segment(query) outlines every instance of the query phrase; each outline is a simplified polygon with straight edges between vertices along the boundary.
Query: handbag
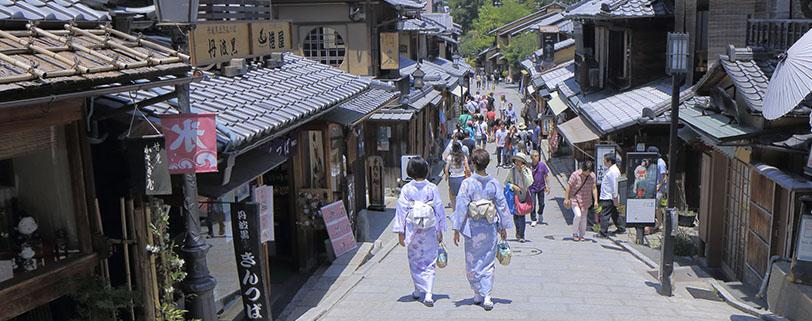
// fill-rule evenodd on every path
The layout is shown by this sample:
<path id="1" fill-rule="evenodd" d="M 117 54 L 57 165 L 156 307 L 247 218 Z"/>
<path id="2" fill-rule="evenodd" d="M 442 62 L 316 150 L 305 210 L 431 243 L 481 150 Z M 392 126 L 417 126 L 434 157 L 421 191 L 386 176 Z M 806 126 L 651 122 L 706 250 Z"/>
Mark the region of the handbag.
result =
<path id="1" fill-rule="evenodd" d="M 440 242 L 437 256 L 436 263 L 437 267 L 441 268 L 445 268 L 447 266 L 448 260 L 448 254 L 445 246 L 444 243 Z"/>
<path id="2" fill-rule="evenodd" d="M 508 244 L 505 240 L 501 240 L 497 245 L 497 250 L 496 257 L 500 264 L 507 266 L 511 262 L 512 252 Z"/>
<path id="3" fill-rule="evenodd" d="M 533 209 L 533 199 L 529 192 L 525 192 L 525 198 L 524 202 L 521 200 L 520 193 L 514 193 L 513 201 L 515 210 L 513 211 L 514 215 L 524 216 L 530 214 Z M 514 167 L 512 174 L 513 180 L 517 180 L 516 170 Z M 521 180 L 522 184 L 520 185 L 525 185 L 524 180 Z M 526 186 L 520 186 L 520 188 L 526 189 Z"/>
<path id="4" fill-rule="evenodd" d="M 506 200 L 511 200 L 515 199 L 515 194 L 510 188 L 508 185 L 505 185 L 504 194 Z M 516 203 L 514 202 L 506 202 L 508 206 L 508 209 L 510 213 L 515 213 L 516 211 Z"/>

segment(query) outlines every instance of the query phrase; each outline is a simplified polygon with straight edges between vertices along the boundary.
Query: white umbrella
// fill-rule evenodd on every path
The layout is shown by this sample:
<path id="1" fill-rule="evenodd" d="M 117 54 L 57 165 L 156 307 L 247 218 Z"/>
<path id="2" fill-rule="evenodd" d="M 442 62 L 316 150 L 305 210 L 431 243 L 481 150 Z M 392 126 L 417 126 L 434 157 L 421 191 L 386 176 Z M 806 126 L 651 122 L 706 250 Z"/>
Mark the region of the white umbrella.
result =
<path id="1" fill-rule="evenodd" d="M 782 55 L 781 60 L 777 65 L 769 84 L 764 101 L 764 105 L 763 116 L 769 120 L 774 120 L 788 113 L 801 103 L 812 90 L 812 31 L 808 31 L 805 35 L 800 38 L 786 53 Z"/>

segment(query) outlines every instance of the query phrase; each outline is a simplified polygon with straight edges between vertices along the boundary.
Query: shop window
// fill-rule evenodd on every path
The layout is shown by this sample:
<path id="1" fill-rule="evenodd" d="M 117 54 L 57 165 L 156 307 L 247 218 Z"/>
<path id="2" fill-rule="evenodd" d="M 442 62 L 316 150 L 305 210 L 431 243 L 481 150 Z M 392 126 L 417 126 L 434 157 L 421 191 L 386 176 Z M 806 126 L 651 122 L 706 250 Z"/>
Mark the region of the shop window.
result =
<path id="1" fill-rule="evenodd" d="M 303 53 L 305 57 L 331 66 L 338 67 L 343 63 L 346 53 L 346 46 L 344 40 L 337 30 L 329 27 L 316 27 L 308 33 L 303 42 Z"/>
<path id="2" fill-rule="evenodd" d="M 25 149 L 7 150 L 0 157 L 0 282 L 24 276 L 68 258 L 80 252 L 76 226 L 74 201 L 69 166 L 69 155 L 67 151 L 64 130 L 61 126 L 48 130 L 51 143 L 37 144 L 36 139 L 29 143 L 23 142 L 19 146 L 30 146 Z M 26 139 L 34 139 L 35 135 L 28 135 Z M 34 150 L 31 146 L 38 146 Z"/>

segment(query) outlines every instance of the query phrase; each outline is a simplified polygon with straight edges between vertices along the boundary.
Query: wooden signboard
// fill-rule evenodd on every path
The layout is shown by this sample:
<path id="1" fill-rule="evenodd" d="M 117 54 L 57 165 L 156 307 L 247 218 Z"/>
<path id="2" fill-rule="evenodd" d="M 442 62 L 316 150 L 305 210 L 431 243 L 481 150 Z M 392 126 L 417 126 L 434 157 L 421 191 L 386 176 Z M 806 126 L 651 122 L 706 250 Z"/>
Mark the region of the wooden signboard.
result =
<path id="1" fill-rule="evenodd" d="M 266 270 L 262 244 L 260 238 L 260 203 L 233 203 L 231 208 L 232 222 L 232 228 L 234 232 L 234 247 L 241 293 L 245 316 L 249 320 L 272 320 L 269 290 L 265 288 Z"/>
<path id="2" fill-rule="evenodd" d="M 348 217 L 347 212 L 342 201 L 338 201 L 321 208 L 321 213 L 331 242 L 335 257 L 339 257 L 357 247 L 357 245 Z"/>
<path id="3" fill-rule="evenodd" d="M 190 39 L 191 63 L 196 66 L 227 62 L 234 58 L 239 58 L 250 56 L 249 31 L 249 24 L 237 22 L 218 22 L 214 23 L 199 23 L 195 29 L 189 35 Z"/>
<path id="4" fill-rule="evenodd" d="M 263 22 L 257 22 L 251 23 L 251 55 L 258 56 L 268 55 L 273 52 L 288 51 L 292 50 L 291 27 L 291 23 L 286 21 L 267 21 Z"/>
<path id="5" fill-rule="evenodd" d="M 394 70 L 399 69 L 399 42 L 398 33 L 394 32 L 385 32 L 380 34 L 381 69 L 386 70 Z"/>

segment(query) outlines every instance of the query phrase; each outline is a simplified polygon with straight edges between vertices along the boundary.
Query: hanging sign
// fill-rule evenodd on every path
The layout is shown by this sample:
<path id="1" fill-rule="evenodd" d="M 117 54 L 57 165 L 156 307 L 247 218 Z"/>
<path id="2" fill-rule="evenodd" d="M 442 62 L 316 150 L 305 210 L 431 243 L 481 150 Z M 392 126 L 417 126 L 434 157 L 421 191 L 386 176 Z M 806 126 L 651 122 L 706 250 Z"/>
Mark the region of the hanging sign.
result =
<path id="1" fill-rule="evenodd" d="M 626 218 L 627 226 L 652 226 L 655 224 L 656 198 L 656 194 L 658 171 L 657 165 L 658 153 L 642 152 L 627 153 L 626 161 L 627 165 L 627 177 L 628 187 L 626 213 Z"/>
<path id="2" fill-rule="evenodd" d="M 189 40 L 192 65 L 198 66 L 218 63 L 227 62 L 234 58 L 242 58 L 250 55 L 249 34 L 249 27 L 248 23 L 233 22 L 217 22 L 215 23 L 201 23 L 197 24 L 193 31 L 189 33 Z"/>
<path id="3" fill-rule="evenodd" d="M 354 249 L 357 245 L 348 217 L 347 212 L 342 201 L 338 201 L 321 208 L 321 212 L 332 246 L 335 257 L 338 257 Z"/>
<path id="4" fill-rule="evenodd" d="M 217 154 L 216 131 L 215 114 L 180 114 L 163 116 L 161 120 L 165 136 L 170 174 L 202 173 L 217 172 Z"/>
<path id="5" fill-rule="evenodd" d="M 260 204 L 260 239 L 262 243 L 274 241 L 274 210 L 273 186 L 263 185 L 255 188 L 254 193 L 254 201 Z"/>
<path id="6" fill-rule="evenodd" d="M 397 32 L 384 32 L 380 34 L 381 65 L 381 69 L 386 70 L 394 70 L 399 69 L 399 40 Z"/>
<path id="7" fill-rule="evenodd" d="M 291 23 L 286 21 L 267 21 L 265 22 L 257 22 L 251 23 L 251 54 L 255 56 L 268 55 L 273 52 L 286 51 L 292 50 Z"/>
<path id="8" fill-rule="evenodd" d="M 234 245 L 240 288 L 240 293 L 244 307 L 244 313 L 247 320 L 271 320 L 270 298 L 265 287 L 265 281 L 266 277 L 260 233 L 260 204 L 250 202 L 248 203 L 233 203 L 231 208 L 232 222 L 232 229 L 234 233 Z"/>
<path id="9" fill-rule="evenodd" d="M 171 195 L 172 191 L 171 180 L 168 168 L 168 162 L 165 147 L 165 141 L 163 135 L 153 135 L 137 138 L 128 138 L 125 140 L 133 186 L 135 189 L 144 189 L 145 195 Z"/>

